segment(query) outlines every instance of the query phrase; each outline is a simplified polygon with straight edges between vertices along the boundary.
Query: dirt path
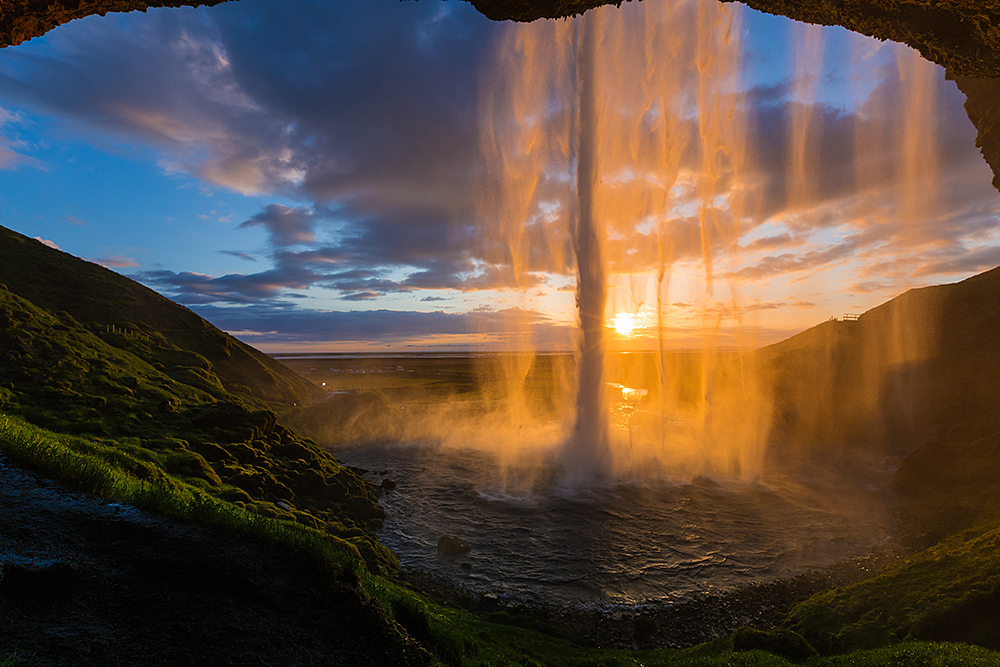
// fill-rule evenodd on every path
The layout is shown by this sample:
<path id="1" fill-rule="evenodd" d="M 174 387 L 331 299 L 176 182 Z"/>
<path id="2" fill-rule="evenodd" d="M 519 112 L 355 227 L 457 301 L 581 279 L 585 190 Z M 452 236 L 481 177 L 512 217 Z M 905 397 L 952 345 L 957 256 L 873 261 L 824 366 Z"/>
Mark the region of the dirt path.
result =
<path id="1" fill-rule="evenodd" d="M 132 507 L 75 492 L 58 483 L 38 477 L 0 455 L 0 660 L 15 654 L 15 664 L 38 665 L 371 665 L 424 664 L 424 652 L 401 639 L 375 605 L 362 603 L 356 591 L 266 545 L 250 543 L 199 526 L 175 522 Z"/>

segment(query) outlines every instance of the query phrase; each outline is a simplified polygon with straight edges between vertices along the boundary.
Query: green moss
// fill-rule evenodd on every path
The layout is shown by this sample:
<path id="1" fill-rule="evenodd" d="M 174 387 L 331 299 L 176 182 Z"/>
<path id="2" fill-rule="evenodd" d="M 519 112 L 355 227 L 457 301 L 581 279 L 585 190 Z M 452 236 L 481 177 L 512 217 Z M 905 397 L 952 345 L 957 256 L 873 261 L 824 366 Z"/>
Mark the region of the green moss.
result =
<path id="1" fill-rule="evenodd" d="M 98 443 L 71 436 L 58 434 L 31 425 L 16 417 L 0 414 L 0 450 L 15 460 L 86 491 L 179 518 L 193 520 L 249 536 L 285 543 L 343 571 L 354 571 L 361 567 L 359 551 L 348 542 L 327 533 L 308 529 L 292 522 L 276 521 L 242 509 L 168 474 L 154 464 L 139 460 L 122 451 L 112 443 Z"/>
<path id="2" fill-rule="evenodd" d="M 965 641 L 1000 649 L 1000 604 L 1000 527 L 982 533 L 965 533 L 954 536 L 904 561 L 897 566 L 871 579 L 849 586 L 821 593 L 795 606 L 785 621 L 786 626 L 802 635 L 813 646 L 826 654 L 872 648 L 905 640 L 920 639 L 945 639 Z"/>
<path id="3" fill-rule="evenodd" d="M 144 361 L 150 369 L 183 375 L 180 384 L 213 394 L 222 391 L 234 392 L 254 401 L 267 401 L 290 405 L 323 397 L 321 390 L 265 355 L 212 326 L 189 310 L 124 277 L 102 267 L 50 248 L 32 239 L 0 227 L 0 282 L 8 288 L 0 292 L 19 295 L 41 309 L 62 315 L 46 317 L 47 331 L 59 342 L 60 326 L 72 331 L 86 330 L 107 345 Z M 57 346 L 42 352 L 54 358 L 74 346 Z M 0 323 L 21 324 L 16 316 L 5 316 L 0 305 Z M 185 373 L 176 370 L 189 367 Z"/>

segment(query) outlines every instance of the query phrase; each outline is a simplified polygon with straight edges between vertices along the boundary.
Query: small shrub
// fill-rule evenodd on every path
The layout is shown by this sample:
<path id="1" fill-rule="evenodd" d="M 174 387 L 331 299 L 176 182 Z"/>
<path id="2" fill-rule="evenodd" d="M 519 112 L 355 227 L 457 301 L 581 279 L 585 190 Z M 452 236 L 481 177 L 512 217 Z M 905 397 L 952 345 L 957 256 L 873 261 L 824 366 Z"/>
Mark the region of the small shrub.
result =
<path id="1" fill-rule="evenodd" d="M 737 652 L 753 650 L 762 650 L 793 661 L 800 662 L 817 655 L 817 651 L 800 635 L 790 630 L 778 628 L 767 630 L 760 630 L 748 626 L 739 629 L 733 634 L 732 639 L 733 650 Z"/>

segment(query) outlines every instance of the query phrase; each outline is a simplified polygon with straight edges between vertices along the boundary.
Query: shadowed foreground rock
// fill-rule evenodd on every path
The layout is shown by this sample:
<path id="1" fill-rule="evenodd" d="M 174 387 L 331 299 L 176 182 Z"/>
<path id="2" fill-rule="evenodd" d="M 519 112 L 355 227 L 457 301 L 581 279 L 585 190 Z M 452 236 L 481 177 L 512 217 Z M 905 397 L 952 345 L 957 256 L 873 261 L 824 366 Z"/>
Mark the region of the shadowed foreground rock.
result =
<path id="1" fill-rule="evenodd" d="M 352 582 L 276 547 L 253 543 L 201 527 L 169 520 L 124 505 L 81 494 L 17 468 L 0 455 L 0 579 L 0 656 L 17 655 L 17 665 L 151 665 L 427 665 L 427 652 L 401 634 L 379 606 L 363 599 Z"/>

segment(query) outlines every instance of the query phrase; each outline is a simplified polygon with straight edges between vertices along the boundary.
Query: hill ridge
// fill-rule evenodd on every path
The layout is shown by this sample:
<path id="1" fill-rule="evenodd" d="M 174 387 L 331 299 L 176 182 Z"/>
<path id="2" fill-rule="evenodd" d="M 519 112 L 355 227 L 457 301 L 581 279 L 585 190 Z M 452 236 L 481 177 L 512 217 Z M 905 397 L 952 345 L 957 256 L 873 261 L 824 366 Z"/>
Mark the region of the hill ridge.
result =
<path id="1" fill-rule="evenodd" d="M 130 350 L 148 361 L 157 356 L 150 348 L 156 346 L 169 349 L 187 350 L 201 356 L 204 361 L 191 357 L 188 365 L 204 367 L 206 362 L 228 392 L 271 404 L 289 404 L 317 400 L 326 396 L 322 390 L 270 357 L 217 328 L 189 309 L 128 278 L 106 268 L 50 247 L 4 227 L 0 227 L 0 284 L 38 306 L 53 313 L 65 312 L 86 328 L 99 332 L 111 326 L 147 335 L 146 345 L 132 345 Z"/>

